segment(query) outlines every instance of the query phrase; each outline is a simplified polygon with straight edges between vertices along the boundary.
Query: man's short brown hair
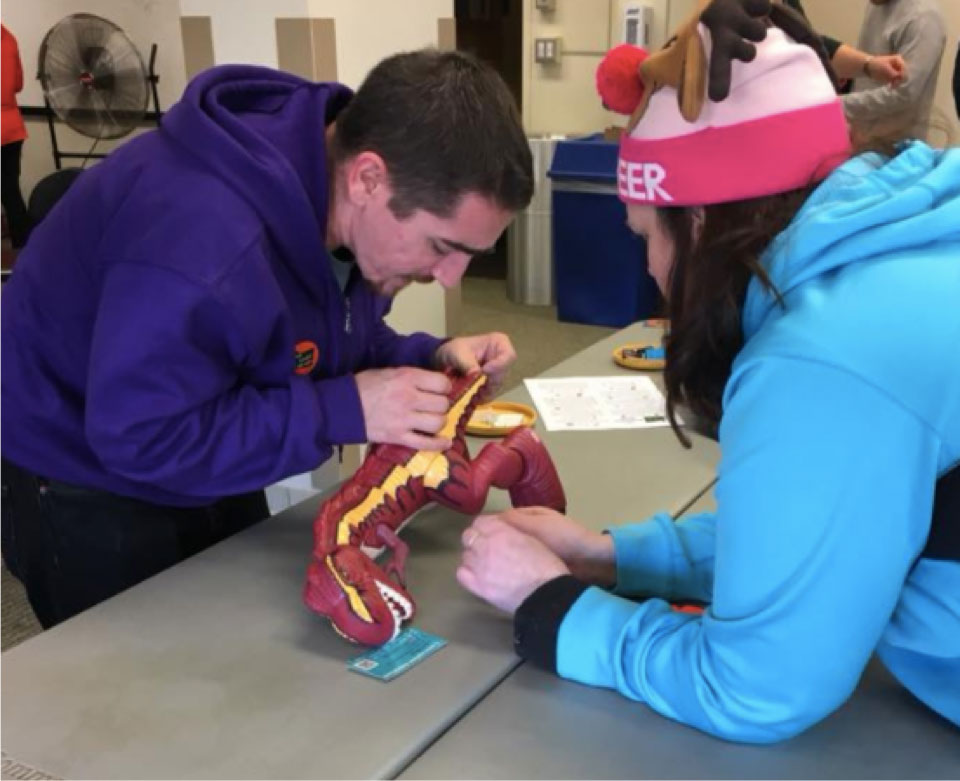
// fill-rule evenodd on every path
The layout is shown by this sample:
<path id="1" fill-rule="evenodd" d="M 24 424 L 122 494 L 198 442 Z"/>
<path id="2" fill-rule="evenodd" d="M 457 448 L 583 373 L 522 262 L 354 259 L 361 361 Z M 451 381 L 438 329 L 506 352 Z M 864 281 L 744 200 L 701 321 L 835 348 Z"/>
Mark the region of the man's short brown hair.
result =
<path id="1" fill-rule="evenodd" d="M 466 53 L 428 49 L 394 55 L 380 62 L 368 75 L 354 97 L 337 118 L 333 146 L 334 160 L 341 162 L 365 151 L 375 152 L 385 161 L 394 195 L 389 208 L 402 219 L 420 208 L 440 217 L 450 217 L 462 196 L 471 192 L 491 200 L 502 209 L 514 212 L 527 206 L 533 193 L 532 157 L 515 102 L 505 83 L 493 69 Z"/>

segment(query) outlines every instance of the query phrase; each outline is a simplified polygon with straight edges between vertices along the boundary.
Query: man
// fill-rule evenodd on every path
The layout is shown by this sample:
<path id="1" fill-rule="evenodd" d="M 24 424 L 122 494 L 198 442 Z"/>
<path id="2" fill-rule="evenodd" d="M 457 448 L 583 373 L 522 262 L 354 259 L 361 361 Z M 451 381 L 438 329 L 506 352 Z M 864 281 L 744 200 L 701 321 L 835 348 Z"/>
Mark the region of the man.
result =
<path id="1" fill-rule="evenodd" d="M 313 469 L 344 443 L 384 442 L 440 450 L 451 443 L 437 436 L 448 408 L 446 368 L 485 371 L 496 386 L 516 355 L 502 333 L 442 341 L 423 333 L 400 337 L 383 322 L 392 297 L 413 280 L 456 285 L 473 255 L 490 250 L 510 219 L 532 196 L 530 151 L 508 88 L 492 70 L 465 54 L 422 51 L 389 57 L 373 70 L 355 95 L 339 84 L 315 84 L 273 70 L 240 66 L 215 68 L 197 77 L 157 130 L 133 140 L 81 177 L 35 232 L 3 294 L 2 337 L 3 558 L 23 583 L 41 624 L 48 628 L 267 515 L 261 488 L 287 476 Z"/>
<path id="2" fill-rule="evenodd" d="M 841 80 L 841 92 L 846 93 L 851 85 L 851 80 L 864 75 L 881 84 L 897 85 L 905 76 L 905 63 L 900 55 L 874 55 L 857 49 L 827 35 L 821 35 L 820 37 L 837 77 Z M 804 18 L 808 18 L 800 0 L 779 0 L 785 5 L 800 13 Z"/>
<path id="3" fill-rule="evenodd" d="M 937 0 L 869 0 L 857 47 L 863 52 L 902 55 L 906 65 L 905 79 L 893 85 L 877 86 L 868 76 L 872 61 L 866 62 L 861 76 L 855 80 L 852 93 L 844 98 L 844 108 L 848 120 L 859 133 L 901 135 L 905 132 L 922 138 L 926 135 L 935 94 L 940 64 L 946 41 L 946 26 Z"/>

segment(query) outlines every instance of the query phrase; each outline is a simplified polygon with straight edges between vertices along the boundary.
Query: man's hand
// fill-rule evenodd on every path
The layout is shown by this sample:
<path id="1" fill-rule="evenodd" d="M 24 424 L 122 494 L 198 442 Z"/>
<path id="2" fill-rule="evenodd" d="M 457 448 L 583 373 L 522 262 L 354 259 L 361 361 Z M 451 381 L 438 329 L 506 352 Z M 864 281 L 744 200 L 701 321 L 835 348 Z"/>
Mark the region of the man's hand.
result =
<path id="1" fill-rule="evenodd" d="M 893 87 L 897 86 L 906 76 L 906 64 L 901 55 L 881 55 L 870 57 L 865 66 L 866 74 L 875 81 Z"/>
<path id="2" fill-rule="evenodd" d="M 610 535 L 589 530 L 577 521 L 554 510 L 544 507 L 526 507 L 506 510 L 493 516 L 522 532 L 537 539 L 561 559 L 578 579 L 604 587 L 610 587 L 616 584 L 616 565 L 613 541 Z"/>
<path id="3" fill-rule="evenodd" d="M 451 389 L 451 382 L 444 374 L 411 367 L 368 370 L 358 373 L 355 377 L 363 411 L 368 442 L 397 444 L 420 450 L 445 450 L 452 446 L 452 440 L 435 436 L 445 424 L 447 412 L 450 406 L 448 395 Z"/>
<path id="4" fill-rule="evenodd" d="M 561 560 L 537 539 L 524 533 L 493 515 L 478 517 L 462 534 L 464 549 L 461 564 L 456 573 L 458 582 L 467 590 L 511 615 L 529 595 L 543 584 L 560 576 L 569 574 L 569 570 Z"/>
<path id="5" fill-rule="evenodd" d="M 434 360 L 437 367 L 442 369 L 450 368 L 463 375 L 479 371 L 484 373 L 488 378 L 483 396 L 494 397 L 502 385 L 509 367 L 517 358 L 516 352 L 508 336 L 496 332 L 486 334 L 454 338 L 441 345 L 435 353 Z"/>

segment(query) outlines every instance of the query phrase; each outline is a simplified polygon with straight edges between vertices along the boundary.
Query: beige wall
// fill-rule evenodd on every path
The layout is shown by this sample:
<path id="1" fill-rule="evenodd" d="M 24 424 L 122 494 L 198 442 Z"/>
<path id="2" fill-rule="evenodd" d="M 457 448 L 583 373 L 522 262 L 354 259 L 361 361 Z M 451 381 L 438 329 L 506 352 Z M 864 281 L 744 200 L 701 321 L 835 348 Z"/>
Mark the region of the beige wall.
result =
<path id="1" fill-rule="evenodd" d="M 180 11 L 183 16 L 210 17 L 213 42 L 215 64 L 241 63 L 261 65 L 276 68 L 278 64 L 275 29 L 275 19 L 280 18 L 309 17 L 308 0 L 180 0 Z"/>
<path id="2" fill-rule="evenodd" d="M 381 59 L 390 53 L 438 45 L 438 18 L 453 18 L 453 0 L 308 0 L 309 17 L 328 17 L 336 19 L 338 66 L 339 81 L 356 88 L 371 68 Z"/>
<path id="3" fill-rule="evenodd" d="M 622 40 L 622 12 L 630 0 L 556 0 L 556 10 L 550 14 L 536 10 L 534 0 L 524 0 L 523 111 L 525 125 L 531 134 L 551 133 L 576 134 L 596 132 L 612 124 L 624 124 L 624 118 L 603 109 L 595 88 L 595 71 L 604 54 Z M 652 46 L 657 47 L 663 44 L 669 32 L 694 8 L 696 0 L 639 0 L 654 8 Z M 539 37 L 561 37 L 561 57 L 558 65 L 535 64 L 533 56 L 534 40 Z"/>
<path id="4" fill-rule="evenodd" d="M 146 66 L 151 44 L 158 44 L 156 70 L 159 76 L 158 87 L 161 109 L 165 109 L 180 96 L 185 84 L 184 67 L 181 41 L 179 9 L 176 2 L 155 2 L 151 0 L 44 0 L 37 2 L 26 0 L 8 0 L 3 5 L 3 22 L 17 38 L 24 70 L 24 91 L 17 97 L 22 106 L 43 106 L 42 91 L 36 78 L 38 53 L 42 41 L 48 30 L 64 17 L 81 11 L 101 16 L 121 27 L 138 49 Z M 26 199 L 38 180 L 55 170 L 46 120 L 27 119 L 29 137 L 23 149 L 21 186 Z M 88 152 L 93 144 L 91 139 L 73 132 L 63 124 L 58 124 L 57 137 L 61 151 Z M 96 152 L 106 152 L 128 139 L 98 143 Z M 65 161 L 64 166 L 78 166 L 81 161 Z"/>
<path id="5" fill-rule="evenodd" d="M 595 132 L 616 121 L 616 116 L 602 109 L 593 85 L 593 74 L 605 51 L 609 48 L 612 0 L 556 0 L 556 10 L 550 14 L 535 9 L 535 0 L 522 0 L 524 4 L 523 35 L 523 120 L 529 134 L 574 134 Z M 535 63 L 533 58 L 534 40 L 540 37 L 561 37 L 560 63 L 547 65 Z"/>
<path id="6" fill-rule="evenodd" d="M 960 36 L 960 0 L 938 0 L 947 25 L 947 42 L 939 76 L 935 112 L 932 122 L 937 125 L 946 124 L 953 134 L 952 143 L 960 145 L 960 122 L 957 117 L 951 90 L 953 68 Z M 820 31 L 854 45 L 857 41 L 862 20 L 868 0 L 804 0 L 804 6 L 815 27 Z M 930 140 L 935 143 L 942 143 L 942 134 L 934 132 Z"/>

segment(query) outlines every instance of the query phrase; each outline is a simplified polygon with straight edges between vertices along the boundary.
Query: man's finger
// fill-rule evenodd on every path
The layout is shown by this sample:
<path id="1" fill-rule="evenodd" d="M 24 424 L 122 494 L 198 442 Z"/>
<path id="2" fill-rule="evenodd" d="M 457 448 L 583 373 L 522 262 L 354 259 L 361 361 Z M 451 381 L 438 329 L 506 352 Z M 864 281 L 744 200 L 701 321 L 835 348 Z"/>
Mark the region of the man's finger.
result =
<path id="1" fill-rule="evenodd" d="M 442 353 L 447 363 L 464 375 L 472 369 L 478 369 L 480 357 L 483 353 L 483 343 L 474 337 L 460 337 L 444 345 Z"/>
<path id="2" fill-rule="evenodd" d="M 452 447 L 452 441 L 447 438 L 435 437 L 413 432 L 408 432 L 400 438 L 399 444 L 409 447 L 415 450 L 444 451 Z"/>
<path id="3" fill-rule="evenodd" d="M 432 393 L 446 395 L 450 393 L 452 387 L 451 382 L 447 376 L 442 372 L 431 371 L 424 369 L 409 369 L 413 374 L 413 379 L 415 387 L 420 390 Z"/>
<path id="4" fill-rule="evenodd" d="M 441 415 L 445 416 L 451 406 L 449 398 L 445 395 L 437 393 L 422 392 L 418 394 L 413 405 L 413 411 L 417 412 Z"/>
<path id="5" fill-rule="evenodd" d="M 481 368 L 486 375 L 500 371 L 506 371 L 516 358 L 516 353 L 506 353 L 494 357 L 484 362 Z"/>
<path id="6" fill-rule="evenodd" d="M 446 422 L 446 416 L 429 413 L 415 412 L 410 415 L 408 426 L 416 432 L 431 435 L 437 434 L 444 426 Z"/>
<path id="7" fill-rule="evenodd" d="M 454 370 L 456 374 L 463 376 L 469 375 L 480 370 L 480 367 L 475 358 L 466 355 L 460 352 L 454 353 L 449 351 L 446 355 L 446 366 Z"/>

